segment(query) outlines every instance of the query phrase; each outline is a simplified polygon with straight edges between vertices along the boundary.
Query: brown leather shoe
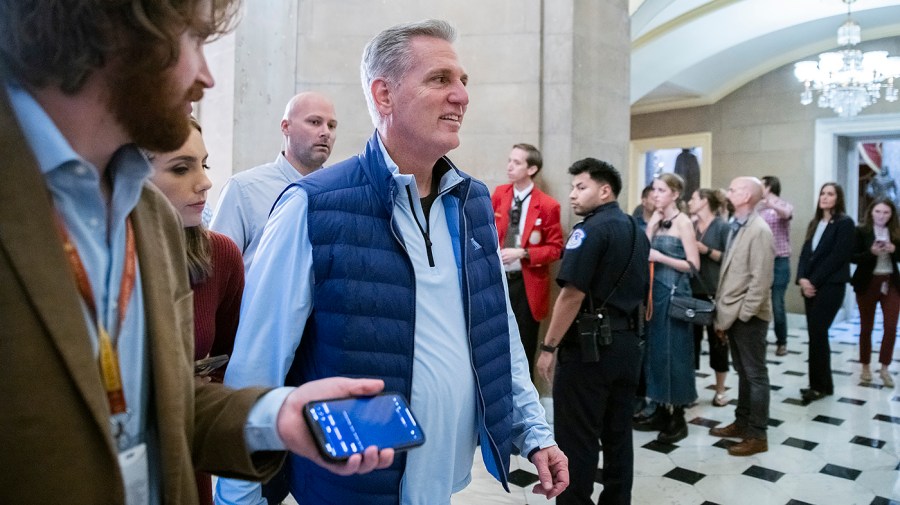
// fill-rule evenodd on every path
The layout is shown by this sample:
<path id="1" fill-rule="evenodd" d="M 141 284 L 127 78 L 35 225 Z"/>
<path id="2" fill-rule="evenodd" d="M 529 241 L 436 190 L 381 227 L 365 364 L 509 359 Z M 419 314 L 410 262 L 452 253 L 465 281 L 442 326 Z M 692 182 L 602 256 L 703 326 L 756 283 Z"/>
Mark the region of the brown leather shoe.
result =
<path id="1" fill-rule="evenodd" d="M 766 439 L 747 438 L 738 443 L 727 448 L 729 454 L 733 456 L 748 456 L 763 452 L 767 452 L 768 448 L 767 441 Z"/>
<path id="2" fill-rule="evenodd" d="M 733 423 L 732 423 L 724 427 L 714 427 L 709 430 L 709 434 L 713 436 L 725 438 L 746 438 L 745 433 L 745 429 Z"/>

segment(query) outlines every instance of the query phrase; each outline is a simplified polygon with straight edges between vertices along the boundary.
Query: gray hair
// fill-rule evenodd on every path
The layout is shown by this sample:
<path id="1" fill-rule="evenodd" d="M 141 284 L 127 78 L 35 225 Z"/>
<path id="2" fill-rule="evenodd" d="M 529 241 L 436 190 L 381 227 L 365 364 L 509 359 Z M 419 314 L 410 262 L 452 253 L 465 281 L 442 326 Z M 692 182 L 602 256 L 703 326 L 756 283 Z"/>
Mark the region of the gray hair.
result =
<path id="1" fill-rule="evenodd" d="M 377 128 L 380 118 L 371 91 L 371 83 L 379 77 L 393 84 L 398 83 L 414 64 L 410 44 L 414 37 L 429 37 L 438 38 L 453 43 L 456 38 L 456 29 L 444 20 L 429 19 L 422 21 L 397 25 L 380 32 L 364 47 L 360 68 L 361 83 L 373 123 Z"/>

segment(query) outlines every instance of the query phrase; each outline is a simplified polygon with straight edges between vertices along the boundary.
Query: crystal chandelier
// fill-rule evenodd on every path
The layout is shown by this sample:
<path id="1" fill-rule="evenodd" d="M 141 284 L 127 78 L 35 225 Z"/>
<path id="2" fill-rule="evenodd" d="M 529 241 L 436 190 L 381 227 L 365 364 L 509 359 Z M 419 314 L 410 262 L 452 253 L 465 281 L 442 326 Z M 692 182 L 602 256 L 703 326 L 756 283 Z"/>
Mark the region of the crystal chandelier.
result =
<path id="1" fill-rule="evenodd" d="M 900 77 L 900 56 L 889 57 L 887 51 L 869 51 L 864 53 L 853 47 L 861 41 L 859 25 L 850 18 L 850 5 L 856 0 L 842 0 L 848 7 L 847 20 L 838 28 L 837 39 L 840 50 L 820 54 L 818 61 L 809 60 L 795 63 L 794 72 L 796 78 L 806 87 L 801 94 L 801 104 L 807 105 L 813 102 L 813 91 L 818 92 L 817 106 L 824 108 L 830 108 L 842 117 L 856 116 L 862 109 L 878 101 L 881 96 L 881 88 L 885 88 L 885 100 L 892 103 L 898 99 L 898 90 L 894 86 L 894 79 Z"/>

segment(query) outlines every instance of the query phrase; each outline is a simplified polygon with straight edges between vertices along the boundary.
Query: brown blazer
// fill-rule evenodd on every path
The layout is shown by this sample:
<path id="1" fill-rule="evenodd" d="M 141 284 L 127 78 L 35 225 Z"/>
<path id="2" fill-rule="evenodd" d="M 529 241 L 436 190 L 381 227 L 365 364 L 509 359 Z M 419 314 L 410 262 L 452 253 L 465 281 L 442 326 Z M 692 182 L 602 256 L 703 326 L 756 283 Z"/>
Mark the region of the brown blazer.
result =
<path id="1" fill-rule="evenodd" d="M 54 226 L 51 202 L 45 181 L 15 119 L 5 92 L 0 86 L 0 275 L 0 503 L 123 504 L 124 493 L 108 421 L 108 406 L 80 304 L 80 298 Z M 190 504 L 197 503 L 194 469 L 256 480 L 273 475 L 284 453 L 268 453 L 251 459 L 244 445 L 243 426 L 252 405 L 265 390 L 230 391 L 219 385 L 195 385 L 193 374 L 193 332 L 192 293 L 188 283 L 182 226 L 173 209 L 159 192 L 147 184 L 133 215 L 143 293 L 148 343 L 147 357 L 151 370 L 149 418 L 158 427 L 162 503 Z"/>
<path id="2" fill-rule="evenodd" d="M 722 262 L 718 287 L 716 293 L 716 327 L 725 330 L 729 329 L 737 319 L 746 322 L 755 316 L 767 321 L 772 319 L 771 289 L 773 281 L 774 265 L 773 238 L 770 228 L 757 213 L 753 211 L 745 224 L 735 237 Z"/>

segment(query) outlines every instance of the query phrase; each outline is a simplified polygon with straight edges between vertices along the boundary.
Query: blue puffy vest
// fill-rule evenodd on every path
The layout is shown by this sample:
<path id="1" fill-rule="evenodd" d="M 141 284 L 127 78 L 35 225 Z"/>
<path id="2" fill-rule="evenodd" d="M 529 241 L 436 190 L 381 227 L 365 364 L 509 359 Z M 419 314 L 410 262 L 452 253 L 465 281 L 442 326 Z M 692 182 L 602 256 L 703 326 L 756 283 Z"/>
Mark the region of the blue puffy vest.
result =
<path id="1" fill-rule="evenodd" d="M 296 183 L 306 191 L 309 200 L 308 219 L 315 281 L 313 317 L 309 320 L 291 372 L 301 383 L 330 376 L 371 377 L 384 379 L 385 390 L 402 392 L 410 398 L 414 348 L 415 290 L 414 271 L 398 229 L 392 223 L 394 194 L 399 190 L 385 163 L 374 134 L 363 153 L 308 176 Z M 446 157 L 437 162 L 446 164 L 464 180 L 442 197 L 460 271 L 465 316 L 476 383 L 481 445 L 487 468 L 507 488 L 511 442 L 512 401 L 508 319 L 490 194 L 484 184 L 457 170 Z M 400 484 L 405 465 L 405 455 L 399 454 L 390 468 L 359 476 L 339 477 L 300 457 L 291 456 L 291 491 L 300 504 L 340 504 L 393 505 L 399 503 Z"/>

